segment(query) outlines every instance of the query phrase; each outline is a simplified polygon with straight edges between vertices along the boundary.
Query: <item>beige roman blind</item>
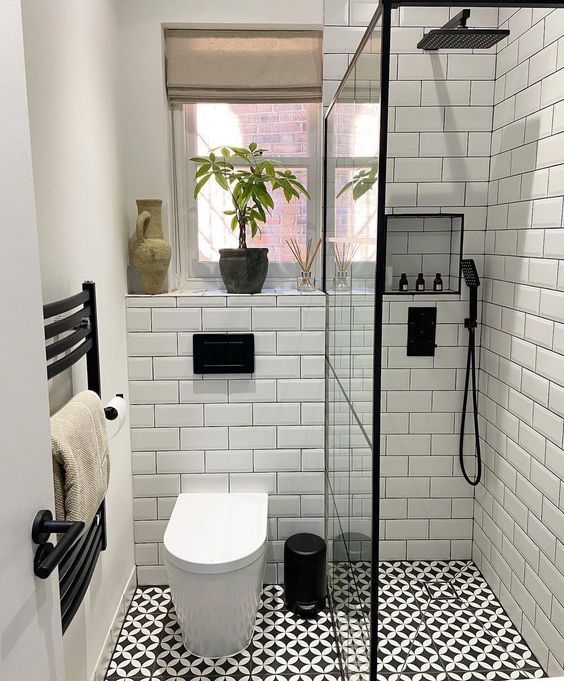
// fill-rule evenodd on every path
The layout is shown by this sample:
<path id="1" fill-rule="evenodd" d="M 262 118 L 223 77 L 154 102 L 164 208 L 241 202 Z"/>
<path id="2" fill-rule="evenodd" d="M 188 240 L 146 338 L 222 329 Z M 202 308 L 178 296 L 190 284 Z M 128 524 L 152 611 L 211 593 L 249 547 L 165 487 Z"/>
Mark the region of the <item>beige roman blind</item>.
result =
<path id="1" fill-rule="evenodd" d="M 219 101 L 224 102 L 281 102 L 285 101 L 308 102 L 321 102 L 322 74 L 322 33 L 318 31 L 216 30 L 169 29 L 165 32 L 166 54 L 166 76 L 168 97 L 170 101 L 191 102 Z"/>

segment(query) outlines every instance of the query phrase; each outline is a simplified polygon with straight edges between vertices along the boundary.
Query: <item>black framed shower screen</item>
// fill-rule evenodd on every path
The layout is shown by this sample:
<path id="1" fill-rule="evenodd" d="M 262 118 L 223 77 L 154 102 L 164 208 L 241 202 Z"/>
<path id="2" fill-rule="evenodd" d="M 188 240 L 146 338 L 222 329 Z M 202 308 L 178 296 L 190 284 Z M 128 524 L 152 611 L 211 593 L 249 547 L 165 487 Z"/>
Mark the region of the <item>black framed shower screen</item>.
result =
<path id="1" fill-rule="evenodd" d="M 325 115 L 324 140 L 324 176 L 323 253 L 322 289 L 327 292 L 327 207 L 328 203 L 327 180 L 327 121 L 349 76 L 354 70 L 365 45 L 379 24 L 381 33 L 380 85 L 380 131 L 377 190 L 376 258 L 374 284 L 373 384 L 372 409 L 372 540 L 371 561 L 373 568 L 371 575 L 370 646 L 370 681 L 376 681 L 378 633 L 378 565 L 380 556 L 379 547 L 381 457 L 381 414 L 383 302 L 386 291 L 386 194 L 388 147 L 388 126 L 392 17 L 392 10 L 404 7 L 494 8 L 564 8 L 564 2 L 527 2 L 475 0 L 468 2 L 461 0 L 443 2 L 436 0 L 381 0 L 379 5 L 365 33 Z"/>

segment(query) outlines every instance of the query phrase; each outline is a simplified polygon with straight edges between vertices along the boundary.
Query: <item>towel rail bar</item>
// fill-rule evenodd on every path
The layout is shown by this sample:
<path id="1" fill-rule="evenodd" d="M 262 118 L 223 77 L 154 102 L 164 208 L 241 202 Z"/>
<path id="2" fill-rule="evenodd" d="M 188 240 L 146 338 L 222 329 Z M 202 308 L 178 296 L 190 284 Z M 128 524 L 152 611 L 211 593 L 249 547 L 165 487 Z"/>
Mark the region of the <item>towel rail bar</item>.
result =
<path id="1" fill-rule="evenodd" d="M 88 320 L 92 313 L 90 305 L 86 305 L 82 308 L 81 308 L 72 314 L 49 324 L 45 326 L 45 341 L 67 331 L 72 331 L 82 327 L 84 320 Z"/>
<path id="2" fill-rule="evenodd" d="M 53 521 L 50 511 L 39 511 L 34 522 L 33 541 L 38 545 L 34 561 L 34 571 L 39 578 L 47 578 L 58 564 L 62 627 L 64 633 L 81 604 L 93 574 L 100 552 L 107 548 L 105 500 L 103 500 L 89 529 L 85 532 L 83 523 L 72 523 Z M 66 371 L 84 357 L 86 361 L 87 388 L 101 396 L 101 389 L 96 300 L 96 288 L 93 281 L 84 281 L 80 293 L 43 306 L 44 332 L 46 343 L 47 375 L 49 380 Z M 48 541 L 50 532 L 62 534 L 62 539 L 54 546 Z M 106 418 L 111 421 L 118 417 L 117 410 L 111 407 L 105 409 Z M 62 338 L 51 340 L 64 334 Z"/>
<path id="3" fill-rule="evenodd" d="M 86 538 L 84 535 L 81 541 L 76 543 L 62 560 L 59 565 L 59 590 L 62 598 L 63 593 L 63 585 L 69 574 L 69 572 L 76 564 L 79 558 L 82 554 L 83 545 L 90 533 L 92 528 L 90 528 L 86 534 Z"/>
<path id="4" fill-rule="evenodd" d="M 104 549 L 102 528 L 99 528 L 100 536 L 98 536 L 88 556 L 88 566 L 73 589 L 72 596 L 68 603 L 61 602 L 62 617 L 61 618 L 63 635 L 72 620 L 82 601 L 87 590 L 100 553 Z"/>
<path id="5" fill-rule="evenodd" d="M 52 513 L 48 510 L 38 511 L 34 519 L 32 527 L 32 539 L 39 547 L 36 552 L 34 562 L 34 574 L 40 578 L 47 579 L 79 537 L 86 525 L 81 521 L 61 521 L 53 520 Z M 48 541 L 51 533 L 63 533 L 63 538 L 55 545 Z"/>
<path id="6" fill-rule="evenodd" d="M 55 376 L 74 365 L 79 359 L 86 355 L 89 350 L 93 348 L 93 340 L 89 337 L 85 342 L 80 345 L 71 352 L 60 359 L 47 366 L 47 374 L 49 379 Z"/>
<path id="7" fill-rule="evenodd" d="M 90 329 L 88 324 L 82 324 L 76 331 L 62 339 L 46 346 L 46 353 L 47 361 L 65 352 L 77 344 L 90 334 Z"/>
<path id="8" fill-rule="evenodd" d="M 77 579 L 87 562 L 91 547 L 100 531 L 100 519 L 99 511 L 80 545 L 74 548 L 62 561 L 59 566 L 59 589 L 61 600 L 62 601 Z M 75 554 L 75 548 L 80 548 Z"/>
<path id="9" fill-rule="evenodd" d="M 90 290 L 84 289 L 79 293 L 64 299 L 47 304 L 43 307 L 45 319 L 50 318 L 68 311 L 85 303 L 90 300 Z"/>
<path id="10" fill-rule="evenodd" d="M 61 617 L 64 633 L 79 607 L 85 594 L 102 548 L 102 532 L 99 525 L 94 532 L 94 540 L 87 550 L 87 558 L 84 569 L 71 587 L 61 599 Z"/>

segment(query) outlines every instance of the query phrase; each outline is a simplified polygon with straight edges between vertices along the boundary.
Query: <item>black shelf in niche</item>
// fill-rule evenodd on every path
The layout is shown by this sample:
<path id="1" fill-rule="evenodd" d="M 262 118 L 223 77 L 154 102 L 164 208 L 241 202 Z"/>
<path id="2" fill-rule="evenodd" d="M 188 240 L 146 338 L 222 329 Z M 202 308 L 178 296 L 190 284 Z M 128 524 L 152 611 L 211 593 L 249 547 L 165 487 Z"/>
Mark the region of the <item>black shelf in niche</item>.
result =
<path id="1" fill-rule="evenodd" d="M 391 213 L 386 216 L 387 242 L 386 265 L 386 295 L 415 296 L 436 296 L 460 294 L 461 288 L 460 262 L 462 257 L 464 228 L 464 213 Z M 415 291 L 416 278 L 421 271 L 425 277 L 426 291 Z M 406 273 L 411 288 L 407 291 L 399 291 L 399 280 L 402 273 Z M 437 272 L 441 273 L 443 284 L 443 291 L 433 291 L 433 282 Z M 393 268 L 390 286 L 388 267 Z"/>

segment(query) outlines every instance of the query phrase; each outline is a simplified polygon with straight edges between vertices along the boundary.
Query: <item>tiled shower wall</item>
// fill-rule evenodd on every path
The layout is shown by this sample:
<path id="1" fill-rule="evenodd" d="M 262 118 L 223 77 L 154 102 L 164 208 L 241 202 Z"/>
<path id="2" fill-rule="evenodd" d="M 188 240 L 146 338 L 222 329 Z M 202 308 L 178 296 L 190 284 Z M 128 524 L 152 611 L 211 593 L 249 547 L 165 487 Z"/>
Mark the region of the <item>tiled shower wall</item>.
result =
<path id="1" fill-rule="evenodd" d="M 564 10 L 500 10 L 501 27 L 509 27 L 512 35 L 498 46 L 488 219 L 487 224 L 482 343 L 480 411 L 484 425 L 484 482 L 476 491 L 473 557 L 550 676 L 564 674 L 564 453 L 563 448 L 564 386 L 564 254 L 563 203 L 564 188 Z"/>
<path id="2" fill-rule="evenodd" d="M 468 309 L 465 286 L 461 295 L 386 296 L 384 304 L 383 353 L 381 559 L 470 558 L 472 545 L 473 491 L 461 475 L 457 459 L 463 384 L 466 362 L 467 332 L 462 325 Z M 464 254 L 475 259 L 480 273 L 483 267 L 484 232 L 486 222 L 495 63 L 495 49 L 475 54 L 464 51 L 425 53 L 416 48 L 425 30 L 441 26 L 450 18 L 449 8 L 402 8 L 393 12 L 390 100 L 387 204 L 393 213 L 463 213 L 465 217 Z M 437 345 L 435 357 L 408 357 L 406 353 L 407 317 L 409 306 L 432 306 L 437 308 Z M 497 26 L 498 9 L 472 9 L 472 25 Z M 389 234 L 388 257 L 402 247 Z M 470 452 L 473 439 L 469 437 L 466 446 Z M 394 272 L 394 283 L 400 273 Z"/>
<path id="3" fill-rule="evenodd" d="M 323 103 L 325 107 L 330 105 L 340 84 L 343 76 L 363 36 L 365 30 L 377 9 L 379 3 L 372 0 L 324 0 L 324 45 L 323 74 Z"/>
<path id="4" fill-rule="evenodd" d="M 218 292 L 155 296 L 128 296 L 127 311 L 132 435 L 135 548 L 138 579 L 141 584 L 167 584 L 162 553 L 163 533 L 179 492 L 267 492 L 269 496 L 269 519 L 266 582 L 283 581 L 282 549 L 285 538 L 301 530 L 323 535 L 324 494 L 324 387 L 325 299 L 323 294 L 302 295 L 286 291 L 241 297 Z M 199 332 L 253 332 L 255 336 L 255 374 L 193 375 L 192 334 Z"/>

